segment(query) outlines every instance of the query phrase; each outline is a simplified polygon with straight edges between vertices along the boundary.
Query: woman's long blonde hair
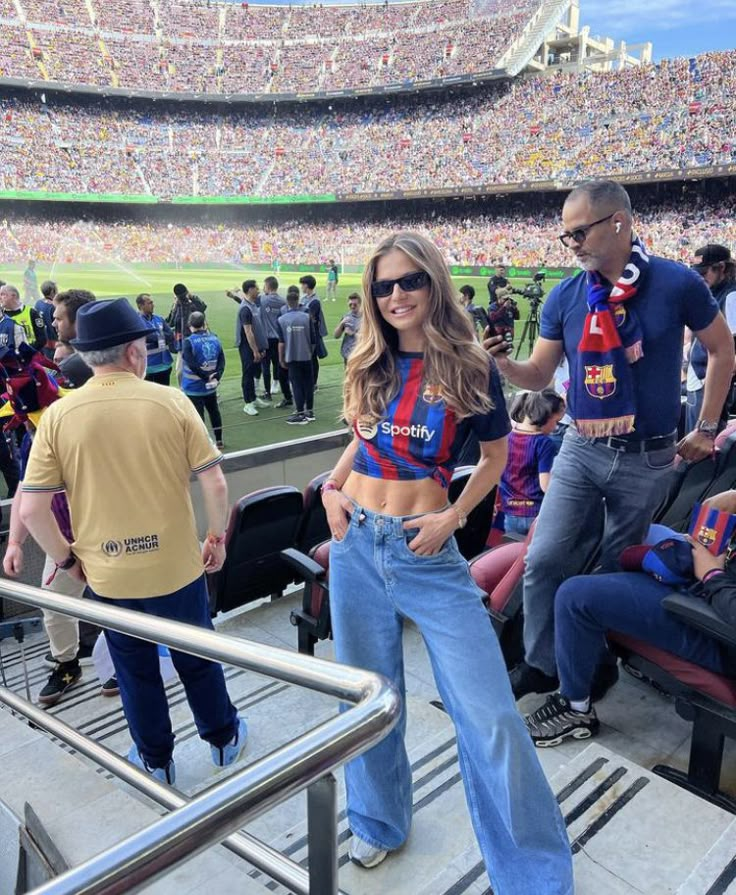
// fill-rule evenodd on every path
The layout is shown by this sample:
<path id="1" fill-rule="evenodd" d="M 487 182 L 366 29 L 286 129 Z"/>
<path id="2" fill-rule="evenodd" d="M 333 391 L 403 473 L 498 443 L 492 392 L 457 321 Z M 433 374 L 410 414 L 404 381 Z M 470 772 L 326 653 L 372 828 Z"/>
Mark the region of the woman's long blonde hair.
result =
<path id="1" fill-rule="evenodd" d="M 426 341 L 424 352 L 424 384 L 437 391 L 459 419 L 472 415 L 485 413 L 492 408 L 489 392 L 489 357 L 476 340 L 470 317 L 460 304 L 447 267 L 438 248 L 422 234 L 406 231 L 393 234 L 380 243 L 369 260 L 363 275 L 363 318 L 356 345 L 349 358 L 343 390 L 345 419 L 350 423 L 355 421 L 372 426 L 385 416 L 386 407 L 399 391 L 400 381 L 397 359 L 399 339 L 397 331 L 384 320 L 371 293 L 378 259 L 397 248 L 413 261 L 417 270 L 425 271 L 430 277 L 429 311 L 423 325 Z"/>

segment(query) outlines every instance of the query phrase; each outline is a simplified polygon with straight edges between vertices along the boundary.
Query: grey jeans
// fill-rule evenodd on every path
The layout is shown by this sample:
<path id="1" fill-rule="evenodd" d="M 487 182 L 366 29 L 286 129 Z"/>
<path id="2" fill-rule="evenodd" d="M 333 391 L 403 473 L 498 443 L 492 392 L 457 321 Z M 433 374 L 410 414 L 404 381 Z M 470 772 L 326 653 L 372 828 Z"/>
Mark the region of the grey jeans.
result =
<path id="1" fill-rule="evenodd" d="M 524 583 L 524 645 L 526 662 L 549 675 L 556 675 L 554 639 L 554 601 L 557 590 L 563 581 L 582 572 L 598 544 L 602 542 L 601 566 L 605 572 L 619 570 L 618 558 L 625 547 L 643 542 L 653 514 L 662 496 L 665 482 L 672 470 L 676 449 L 674 445 L 645 453 L 626 453 L 584 438 L 571 428 L 567 432 L 553 468 L 550 485 L 543 501 L 528 554 Z"/>

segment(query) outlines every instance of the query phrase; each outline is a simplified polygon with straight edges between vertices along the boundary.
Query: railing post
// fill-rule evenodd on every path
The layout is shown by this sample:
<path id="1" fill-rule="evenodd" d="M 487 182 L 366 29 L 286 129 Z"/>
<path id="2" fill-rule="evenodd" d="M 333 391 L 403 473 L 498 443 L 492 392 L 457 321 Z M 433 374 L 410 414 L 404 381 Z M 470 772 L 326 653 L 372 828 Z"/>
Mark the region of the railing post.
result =
<path id="1" fill-rule="evenodd" d="M 307 788 L 308 847 L 309 895 L 338 895 L 337 828 L 337 791 L 336 780 L 333 773 L 329 773 Z"/>

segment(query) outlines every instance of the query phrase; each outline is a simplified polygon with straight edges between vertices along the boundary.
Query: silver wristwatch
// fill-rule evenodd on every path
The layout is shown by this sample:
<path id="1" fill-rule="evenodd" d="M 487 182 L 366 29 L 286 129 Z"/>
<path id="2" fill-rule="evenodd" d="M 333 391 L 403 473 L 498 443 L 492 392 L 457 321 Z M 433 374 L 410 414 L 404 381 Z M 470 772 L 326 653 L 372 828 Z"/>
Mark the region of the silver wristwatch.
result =
<path id="1" fill-rule="evenodd" d="M 711 438 L 715 438 L 718 433 L 719 423 L 717 422 L 712 422 L 700 419 L 698 422 L 695 430 Z"/>

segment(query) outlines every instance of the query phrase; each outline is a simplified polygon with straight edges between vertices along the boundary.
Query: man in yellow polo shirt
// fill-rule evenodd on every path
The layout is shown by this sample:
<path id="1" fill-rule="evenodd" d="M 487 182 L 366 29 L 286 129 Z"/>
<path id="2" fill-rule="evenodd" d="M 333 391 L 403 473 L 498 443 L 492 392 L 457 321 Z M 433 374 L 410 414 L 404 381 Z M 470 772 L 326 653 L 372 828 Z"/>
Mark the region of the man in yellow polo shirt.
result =
<path id="1" fill-rule="evenodd" d="M 77 336 L 71 343 L 95 373 L 85 386 L 52 405 L 43 416 L 31 451 L 24 480 L 21 518 L 35 539 L 60 568 L 87 583 L 87 595 L 105 603 L 211 628 L 204 572 L 219 571 L 225 558 L 224 533 L 228 511 L 227 486 L 220 465 L 222 456 L 209 439 L 204 425 L 188 398 L 179 391 L 145 381 L 147 329 L 126 299 L 92 302 L 80 307 L 76 318 Z M 174 783 L 173 737 L 156 645 L 113 631 L 105 631 L 133 741 L 128 759 L 164 782 Z M 213 763 L 220 768 L 237 760 L 246 742 L 246 726 L 228 697 L 221 665 L 171 650 L 173 663 L 184 685 L 200 736 L 211 745 Z M 191 472 L 198 476 L 208 517 L 209 533 L 200 551 L 189 487 Z M 75 536 L 73 545 L 64 538 L 49 510 L 53 493 L 67 492 Z"/>

